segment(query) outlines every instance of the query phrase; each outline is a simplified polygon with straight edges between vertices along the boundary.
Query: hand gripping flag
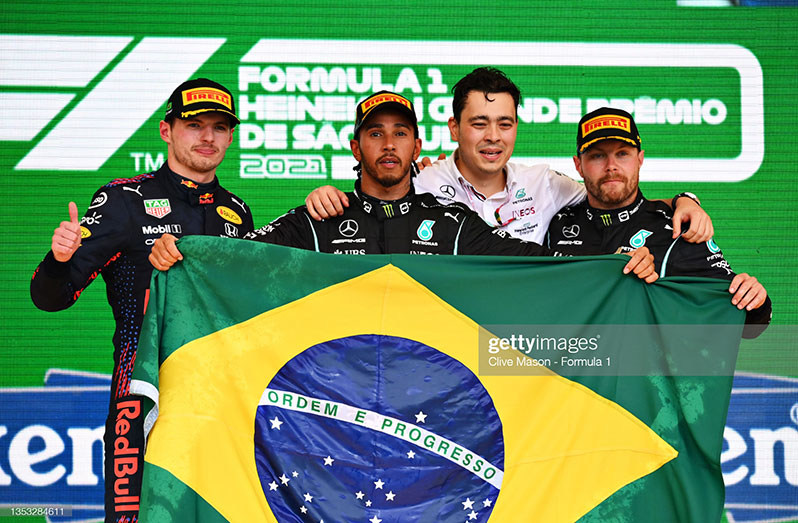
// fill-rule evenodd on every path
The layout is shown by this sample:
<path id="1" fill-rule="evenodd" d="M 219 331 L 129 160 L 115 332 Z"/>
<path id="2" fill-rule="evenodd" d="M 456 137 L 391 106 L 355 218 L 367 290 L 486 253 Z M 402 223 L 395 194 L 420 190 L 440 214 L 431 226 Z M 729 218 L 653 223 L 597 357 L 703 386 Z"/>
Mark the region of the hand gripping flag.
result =
<path id="1" fill-rule="evenodd" d="M 334 256 L 231 239 L 191 237 L 179 241 L 184 261 L 153 279 L 150 305 L 135 364 L 133 389 L 153 399 L 142 500 L 141 521 L 403 522 L 618 521 L 702 522 L 719 519 L 724 499 L 719 460 L 731 376 L 638 376 L 582 375 L 567 379 L 545 368 L 522 375 L 480 375 L 480 324 L 610 324 L 640 323 L 740 323 L 743 315 L 731 306 L 723 284 L 709 280 L 647 285 L 621 272 L 625 257 L 613 256 L 564 260 L 494 257 Z M 641 353 L 662 351 L 661 340 L 638 340 Z M 728 369 L 735 361 L 723 361 L 703 345 L 700 356 Z"/>

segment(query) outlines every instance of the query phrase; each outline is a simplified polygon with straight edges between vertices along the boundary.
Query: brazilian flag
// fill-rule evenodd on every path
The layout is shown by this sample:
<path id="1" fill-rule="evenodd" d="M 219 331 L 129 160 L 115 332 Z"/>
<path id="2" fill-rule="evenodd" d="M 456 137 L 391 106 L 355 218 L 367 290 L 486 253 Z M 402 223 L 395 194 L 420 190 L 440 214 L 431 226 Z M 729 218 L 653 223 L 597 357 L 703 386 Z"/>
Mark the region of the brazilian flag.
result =
<path id="1" fill-rule="evenodd" d="M 141 521 L 265 522 L 514 522 L 707 522 L 720 520 L 724 496 L 719 460 L 734 363 L 744 314 L 731 306 L 726 282 L 702 279 L 662 281 L 649 286 L 621 272 L 627 256 L 610 256 L 568 259 L 386 255 L 382 256 L 336 256 L 225 238 L 187 237 L 178 243 L 185 260 L 153 278 L 149 307 L 135 364 L 133 390 L 152 399 L 141 510 Z M 541 352 L 546 336 L 496 334 L 507 326 L 591 326 L 601 332 L 584 338 L 564 336 Z M 569 364 L 578 358 L 589 370 L 574 371 Z M 678 333 L 701 331 L 695 342 Z"/>

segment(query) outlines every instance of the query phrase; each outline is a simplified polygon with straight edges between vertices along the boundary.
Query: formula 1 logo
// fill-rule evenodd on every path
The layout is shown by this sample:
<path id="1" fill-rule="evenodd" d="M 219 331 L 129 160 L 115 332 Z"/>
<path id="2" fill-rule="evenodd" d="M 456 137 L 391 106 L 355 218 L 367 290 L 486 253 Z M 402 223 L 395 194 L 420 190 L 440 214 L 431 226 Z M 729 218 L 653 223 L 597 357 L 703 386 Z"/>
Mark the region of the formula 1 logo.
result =
<path id="1" fill-rule="evenodd" d="M 190 78 L 225 42 L 225 38 L 192 38 L 146 37 L 136 41 L 130 37 L 94 37 L 35 35 L 0 35 L 0 47 L 4 50 L 0 62 L 0 87 L 33 87 L 33 92 L 0 92 L 0 133 L 1 141 L 37 141 L 16 165 L 15 170 L 96 171 L 158 110 L 162 109 L 170 93 L 181 82 Z M 28 108 L 25 119 L 12 116 L 20 108 Z M 110 71 L 106 71 L 107 65 L 122 57 Z M 163 56 L 173 53 L 173 59 Z"/>
<path id="2" fill-rule="evenodd" d="M 328 147 L 348 152 L 354 104 L 364 92 L 346 78 L 351 66 L 363 66 L 362 79 L 376 91 L 384 88 L 399 93 L 412 92 L 413 105 L 424 114 L 419 123 L 426 128 L 424 150 L 454 150 L 456 144 L 448 142 L 449 134 L 445 117 L 435 116 L 440 99 L 448 92 L 438 65 L 472 67 L 483 62 L 499 67 L 528 67 L 545 74 L 556 74 L 554 68 L 605 68 L 609 75 L 624 76 L 627 68 L 689 68 L 700 73 L 718 68 L 735 69 L 739 80 L 724 87 L 740 93 L 732 103 L 739 106 L 739 142 L 728 145 L 736 150 L 734 157 L 696 156 L 646 159 L 645 181 L 736 182 L 755 175 L 764 160 L 765 144 L 763 70 L 756 56 L 743 46 L 728 44 L 534 41 L 536 42 L 409 40 L 352 40 L 300 38 L 294 39 L 262 38 L 240 58 L 239 81 L 241 120 L 242 149 L 321 150 Z M 728 109 L 720 98 L 694 99 L 686 94 L 653 100 L 648 91 L 634 98 L 603 99 L 603 95 L 590 95 L 593 85 L 584 85 L 584 100 L 577 98 L 572 108 L 563 107 L 564 100 L 524 101 L 517 114 L 523 123 L 549 123 L 558 112 L 584 113 L 604 105 L 623 108 L 634 114 L 637 124 L 686 122 L 689 110 L 691 125 L 699 121 L 714 125 L 726 120 Z M 297 110 L 288 108 L 283 119 L 267 113 L 280 112 L 297 93 L 304 96 L 312 92 L 317 104 L 329 96 L 329 108 L 348 105 L 346 111 L 330 111 L 290 129 Z M 331 154 L 331 179 L 355 179 L 351 154 Z M 546 164 L 571 168 L 572 156 L 524 156 L 517 150 L 512 161 L 524 164 Z M 402 69 L 394 81 L 383 79 L 383 62 Z M 350 127 L 332 125 L 330 116 L 346 122 Z M 414 67 L 429 63 L 423 74 L 416 74 Z M 589 102 L 590 97 L 600 102 L 594 108 Z M 269 98 L 280 108 L 272 111 Z M 703 167 L 697 171 L 696 161 Z"/>
<path id="3" fill-rule="evenodd" d="M 728 521 L 738 523 L 759 523 L 798 520 L 798 379 L 785 377 L 736 372 L 725 430 L 721 462 L 726 491 L 725 507 Z"/>

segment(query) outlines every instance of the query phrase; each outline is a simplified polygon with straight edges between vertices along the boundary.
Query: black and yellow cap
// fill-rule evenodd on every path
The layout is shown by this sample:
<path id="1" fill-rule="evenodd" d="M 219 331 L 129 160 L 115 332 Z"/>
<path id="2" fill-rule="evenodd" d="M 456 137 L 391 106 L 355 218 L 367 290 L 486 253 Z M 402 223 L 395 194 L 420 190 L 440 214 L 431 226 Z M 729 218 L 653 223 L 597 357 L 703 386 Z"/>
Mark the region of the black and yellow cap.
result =
<path id="1" fill-rule="evenodd" d="M 354 136 L 357 137 L 359 130 L 368 116 L 372 114 L 375 109 L 379 108 L 380 110 L 388 108 L 397 109 L 407 115 L 411 120 L 416 136 L 418 136 L 418 130 L 417 117 L 412 102 L 403 96 L 387 91 L 381 91 L 367 97 L 358 104 L 356 110 L 356 117 L 354 131 Z"/>
<path id="2" fill-rule="evenodd" d="M 232 128 L 241 123 L 236 115 L 234 99 L 229 90 L 220 84 L 205 78 L 199 78 L 184 82 L 171 94 L 166 105 L 165 120 L 173 118 L 187 119 L 205 112 L 219 112 L 227 114 L 230 118 Z"/>
<path id="3" fill-rule="evenodd" d="M 607 139 L 621 140 L 630 143 L 640 150 L 642 144 L 636 124 L 630 113 L 620 109 L 603 107 L 584 115 L 579 122 L 577 138 L 577 154 L 580 154 L 596 142 Z"/>

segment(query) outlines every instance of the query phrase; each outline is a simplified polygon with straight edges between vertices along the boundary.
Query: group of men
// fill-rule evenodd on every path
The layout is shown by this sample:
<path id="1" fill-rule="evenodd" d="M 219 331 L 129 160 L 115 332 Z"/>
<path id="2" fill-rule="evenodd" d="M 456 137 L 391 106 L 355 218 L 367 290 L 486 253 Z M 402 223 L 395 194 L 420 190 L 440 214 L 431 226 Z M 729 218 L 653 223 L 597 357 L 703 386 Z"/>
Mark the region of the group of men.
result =
<path id="1" fill-rule="evenodd" d="M 33 274 L 30 294 L 38 308 L 54 311 L 69 307 L 98 273 L 103 275 L 116 323 L 111 405 L 106 428 L 106 521 L 130 521 L 136 515 L 143 463 L 143 423 L 139 401 L 129 395 L 130 374 L 146 305 L 152 266 L 164 271 L 181 258 L 176 238 L 189 234 L 237 237 L 330 253 L 349 254 L 409 253 L 430 254 L 558 255 L 627 253 L 632 257 L 623 269 L 650 283 L 661 274 L 710 276 L 731 280 L 732 304 L 747 311 L 747 324 L 756 325 L 747 335 L 756 335 L 769 323 L 771 306 L 764 288 L 753 276 L 733 273 L 712 240 L 712 224 L 690 195 L 677 195 L 671 203 L 645 200 L 637 185 L 643 158 L 642 142 L 631 114 L 607 107 L 587 114 L 580 120 L 574 164 L 585 185 L 543 165 L 527 166 L 510 162 L 516 137 L 520 90 L 501 72 L 492 68 L 478 68 L 455 85 L 450 133 L 459 146 L 452 156 L 419 169 L 416 163 L 421 150 L 416 113 L 411 102 L 398 93 L 376 92 L 357 104 L 354 135 L 350 143 L 359 174 L 353 191 L 346 194 L 327 186 L 310 194 L 306 203 L 256 231 L 247 204 L 221 187 L 215 175 L 238 125 L 233 97 L 225 87 L 204 78 L 179 85 L 170 98 L 159 131 L 167 146 L 167 163 L 154 173 L 113 181 L 99 189 L 80 223 L 76 204 L 69 202 L 69 221 L 62 222 L 53 234 L 51 250 Z M 123 447 L 124 465 L 118 460 Z"/>

